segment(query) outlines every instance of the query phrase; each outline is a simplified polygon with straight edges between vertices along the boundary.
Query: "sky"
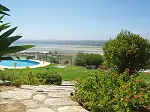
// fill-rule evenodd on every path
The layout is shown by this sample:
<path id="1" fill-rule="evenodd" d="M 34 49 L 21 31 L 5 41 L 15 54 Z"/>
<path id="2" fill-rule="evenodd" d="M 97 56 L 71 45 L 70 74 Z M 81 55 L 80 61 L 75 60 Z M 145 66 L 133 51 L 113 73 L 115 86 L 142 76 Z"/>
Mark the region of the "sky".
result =
<path id="1" fill-rule="evenodd" d="M 133 33 L 138 34 L 142 37 L 150 40 L 150 7 L 149 9 L 150 4 L 150 0 L 0 0 L 0 3 L 10 9 L 9 14 L 11 16 L 7 16 L 3 19 L 4 23 L 9 22 L 11 23 L 11 28 L 18 26 L 17 30 L 12 34 L 14 35 L 21 34 L 23 37 L 20 39 L 30 39 L 35 40 L 33 39 L 40 40 L 46 39 L 67 40 L 109 40 L 110 38 L 114 38 L 120 33 L 122 29 L 130 31 Z"/>

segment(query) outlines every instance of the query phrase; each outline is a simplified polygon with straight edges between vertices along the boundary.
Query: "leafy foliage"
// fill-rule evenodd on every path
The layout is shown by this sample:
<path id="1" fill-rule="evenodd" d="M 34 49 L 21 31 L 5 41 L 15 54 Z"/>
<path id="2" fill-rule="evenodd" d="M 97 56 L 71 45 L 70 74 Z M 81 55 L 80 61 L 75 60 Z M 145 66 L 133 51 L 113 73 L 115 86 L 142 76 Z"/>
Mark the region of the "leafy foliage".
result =
<path id="1" fill-rule="evenodd" d="M 1 57 L 6 54 L 11 53 L 17 52 L 28 49 L 34 47 L 34 45 L 30 45 L 14 46 L 10 46 L 11 44 L 22 37 L 22 36 L 17 35 L 15 36 L 11 36 L 10 38 L 10 35 L 18 28 L 16 27 L 13 28 L 7 31 L 0 35 L 0 59 L 2 59 Z M 2 14 L 2 16 L 0 16 L 0 22 L 2 23 L 3 21 L 2 20 L 4 16 L 4 15 L 8 15 L 8 16 L 10 15 L 5 12 L 10 10 L 4 6 L 0 4 L 0 14 Z M 5 23 L 5 24 L 0 24 L 0 32 L 10 27 L 10 24 L 9 23 Z"/>
<path id="2" fill-rule="evenodd" d="M 6 11 L 10 11 L 8 8 L 0 4 L 0 14 L 7 15 L 9 16 L 10 15 L 5 12 Z"/>
<path id="3" fill-rule="evenodd" d="M 142 81 L 143 80 L 138 79 L 138 74 L 136 74 L 130 75 L 128 70 L 127 72 L 127 70 L 119 75 L 113 72 L 103 71 L 99 70 L 101 71 L 95 73 L 89 74 L 89 76 L 87 78 L 83 79 L 79 79 L 75 80 L 78 82 L 75 85 L 75 96 L 72 97 L 76 100 L 76 101 L 85 105 L 90 111 L 91 112 L 131 112 L 132 109 L 138 109 L 139 107 L 146 106 L 150 105 L 150 99 L 149 101 L 150 95 L 150 87 L 148 86 L 147 86 L 146 82 Z"/>
<path id="4" fill-rule="evenodd" d="M 105 45 L 103 47 L 105 62 L 105 64 L 114 68 L 120 73 L 124 71 L 127 68 L 131 69 L 130 70 L 130 74 L 131 74 L 140 70 L 141 69 L 145 69 L 149 62 L 150 56 L 150 44 L 148 40 L 143 38 L 136 34 L 131 33 L 131 32 L 126 30 L 122 30 L 113 41 L 112 39 L 105 43 Z"/>
<path id="5" fill-rule="evenodd" d="M 6 81 L 10 81 L 10 84 L 15 86 L 19 86 L 18 87 L 24 84 L 25 85 L 38 85 L 42 84 L 44 85 L 46 84 L 61 85 L 62 79 L 62 78 L 59 74 L 58 72 L 47 72 L 43 71 L 42 73 L 42 71 L 37 73 L 32 72 L 31 68 L 27 67 L 26 66 L 26 71 L 25 69 L 23 73 L 23 70 L 15 69 L 13 71 L 9 72 L 4 71 L 0 71 L 0 80 L 4 81 L 8 80 Z"/>
<path id="6" fill-rule="evenodd" d="M 50 71 L 46 72 L 38 73 L 37 77 L 40 78 L 44 79 L 45 80 L 45 84 L 59 85 L 61 85 L 62 81 L 62 76 L 58 74 L 60 73 L 56 72 L 51 72 Z"/>
<path id="7" fill-rule="evenodd" d="M 59 62 L 57 58 L 58 57 L 50 57 L 50 62 L 53 63 L 59 64 Z"/>
<path id="8" fill-rule="evenodd" d="M 102 61 L 102 56 L 99 54 L 85 54 L 83 57 L 83 62 L 85 66 L 88 65 L 96 65 L 96 67 L 97 67 L 102 64 L 103 60 Z"/>
<path id="9" fill-rule="evenodd" d="M 75 65 L 83 66 L 92 65 L 96 65 L 97 67 L 102 64 L 103 60 L 101 55 L 99 54 L 94 54 L 90 53 L 89 55 L 87 52 L 87 54 L 80 52 L 78 53 L 77 54 L 75 60 Z"/>
<path id="10" fill-rule="evenodd" d="M 82 52 L 78 52 L 76 55 L 74 62 L 74 64 L 80 66 L 84 66 L 83 59 L 84 53 Z"/>
<path id="11" fill-rule="evenodd" d="M 41 84 L 41 83 L 37 77 L 32 73 L 30 68 L 28 67 L 26 67 L 26 71 L 24 72 L 21 70 L 14 69 L 12 72 L 8 72 L 0 71 L 0 80 L 6 81 L 4 80 L 10 81 L 10 84 L 18 87 L 24 84 L 27 85 L 37 85 Z"/>

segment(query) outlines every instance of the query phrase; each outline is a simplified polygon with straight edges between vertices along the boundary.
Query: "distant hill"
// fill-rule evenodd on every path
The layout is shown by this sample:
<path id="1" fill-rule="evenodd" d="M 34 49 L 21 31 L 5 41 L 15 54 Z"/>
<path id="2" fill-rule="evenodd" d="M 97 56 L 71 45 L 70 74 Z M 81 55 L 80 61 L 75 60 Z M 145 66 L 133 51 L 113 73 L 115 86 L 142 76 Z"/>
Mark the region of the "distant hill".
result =
<path id="1" fill-rule="evenodd" d="M 41 43 L 46 44 L 51 44 L 66 45 L 84 45 L 99 46 L 103 46 L 105 42 L 109 41 L 107 40 L 19 40 L 15 42 L 18 43 L 24 43 L 33 44 L 38 43 L 43 44 Z"/>

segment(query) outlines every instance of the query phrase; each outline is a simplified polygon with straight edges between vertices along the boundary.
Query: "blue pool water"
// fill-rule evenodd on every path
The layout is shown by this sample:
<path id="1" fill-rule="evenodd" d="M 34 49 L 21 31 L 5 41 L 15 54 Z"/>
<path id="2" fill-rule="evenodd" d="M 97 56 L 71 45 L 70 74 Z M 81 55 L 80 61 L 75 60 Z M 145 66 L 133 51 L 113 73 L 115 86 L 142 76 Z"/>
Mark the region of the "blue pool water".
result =
<path id="1" fill-rule="evenodd" d="M 18 63 L 16 65 L 16 67 L 23 67 L 30 66 L 34 66 L 39 64 L 39 62 L 37 62 L 29 60 L 4 60 L 0 62 L 0 65 L 5 66 L 14 67 L 14 63 Z"/>

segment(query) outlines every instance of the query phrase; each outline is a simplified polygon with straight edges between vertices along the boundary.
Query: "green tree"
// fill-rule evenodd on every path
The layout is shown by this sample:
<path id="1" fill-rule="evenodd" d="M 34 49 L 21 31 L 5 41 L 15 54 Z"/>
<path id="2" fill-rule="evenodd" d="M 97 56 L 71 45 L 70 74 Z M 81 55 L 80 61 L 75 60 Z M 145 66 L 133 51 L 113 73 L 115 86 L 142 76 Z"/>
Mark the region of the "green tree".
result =
<path id="1" fill-rule="evenodd" d="M 24 50 L 34 47 L 34 45 L 30 45 L 14 46 L 10 46 L 11 44 L 22 37 L 22 36 L 19 35 L 13 36 L 10 37 L 10 36 L 17 28 L 18 27 L 13 27 L 15 28 L 9 29 L 9 30 L 5 32 L 0 35 L 0 60 L 4 59 L 4 57 L 1 57 L 4 55 L 10 53 L 18 52 Z M 10 27 L 10 23 L 4 23 L 4 25 L 2 20 L 5 15 L 10 16 L 10 15 L 5 12 L 10 11 L 8 8 L 0 4 L 0 15 L 1 13 L 0 20 L 0 33 L 4 30 Z"/>
<path id="2" fill-rule="evenodd" d="M 120 73 L 122 73 L 126 69 L 128 68 L 130 74 L 137 72 L 141 69 L 145 69 L 149 62 L 150 56 L 150 44 L 148 40 L 143 38 L 136 34 L 132 33 L 131 32 L 126 30 L 122 30 L 117 36 L 115 39 L 111 39 L 107 42 L 104 44 L 103 48 L 104 54 L 105 64 L 114 68 Z"/>
<path id="3" fill-rule="evenodd" d="M 102 56 L 99 54 L 94 54 L 90 53 L 92 54 L 86 54 L 82 57 L 84 58 L 82 59 L 85 66 L 88 65 L 96 65 L 96 67 L 97 67 L 102 64 L 103 60 L 102 61 Z"/>
<path id="4" fill-rule="evenodd" d="M 75 57 L 74 64 L 79 66 L 83 66 L 84 65 L 83 60 L 84 53 L 82 52 L 78 52 Z"/>
<path id="5" fill-rule="evenodd" d="M 102 55 L 98 54 L 91 54 L 93 53 L 88 54 L 87 52 L 87 54 L 82 52 L 78 52 L 76 55 L 75 60 L 75 65 L 83 66 L 92 65 L 96 65 L 96 67 L 97 67 L 102 64 L 102 61 L 103 63 Z"/>

